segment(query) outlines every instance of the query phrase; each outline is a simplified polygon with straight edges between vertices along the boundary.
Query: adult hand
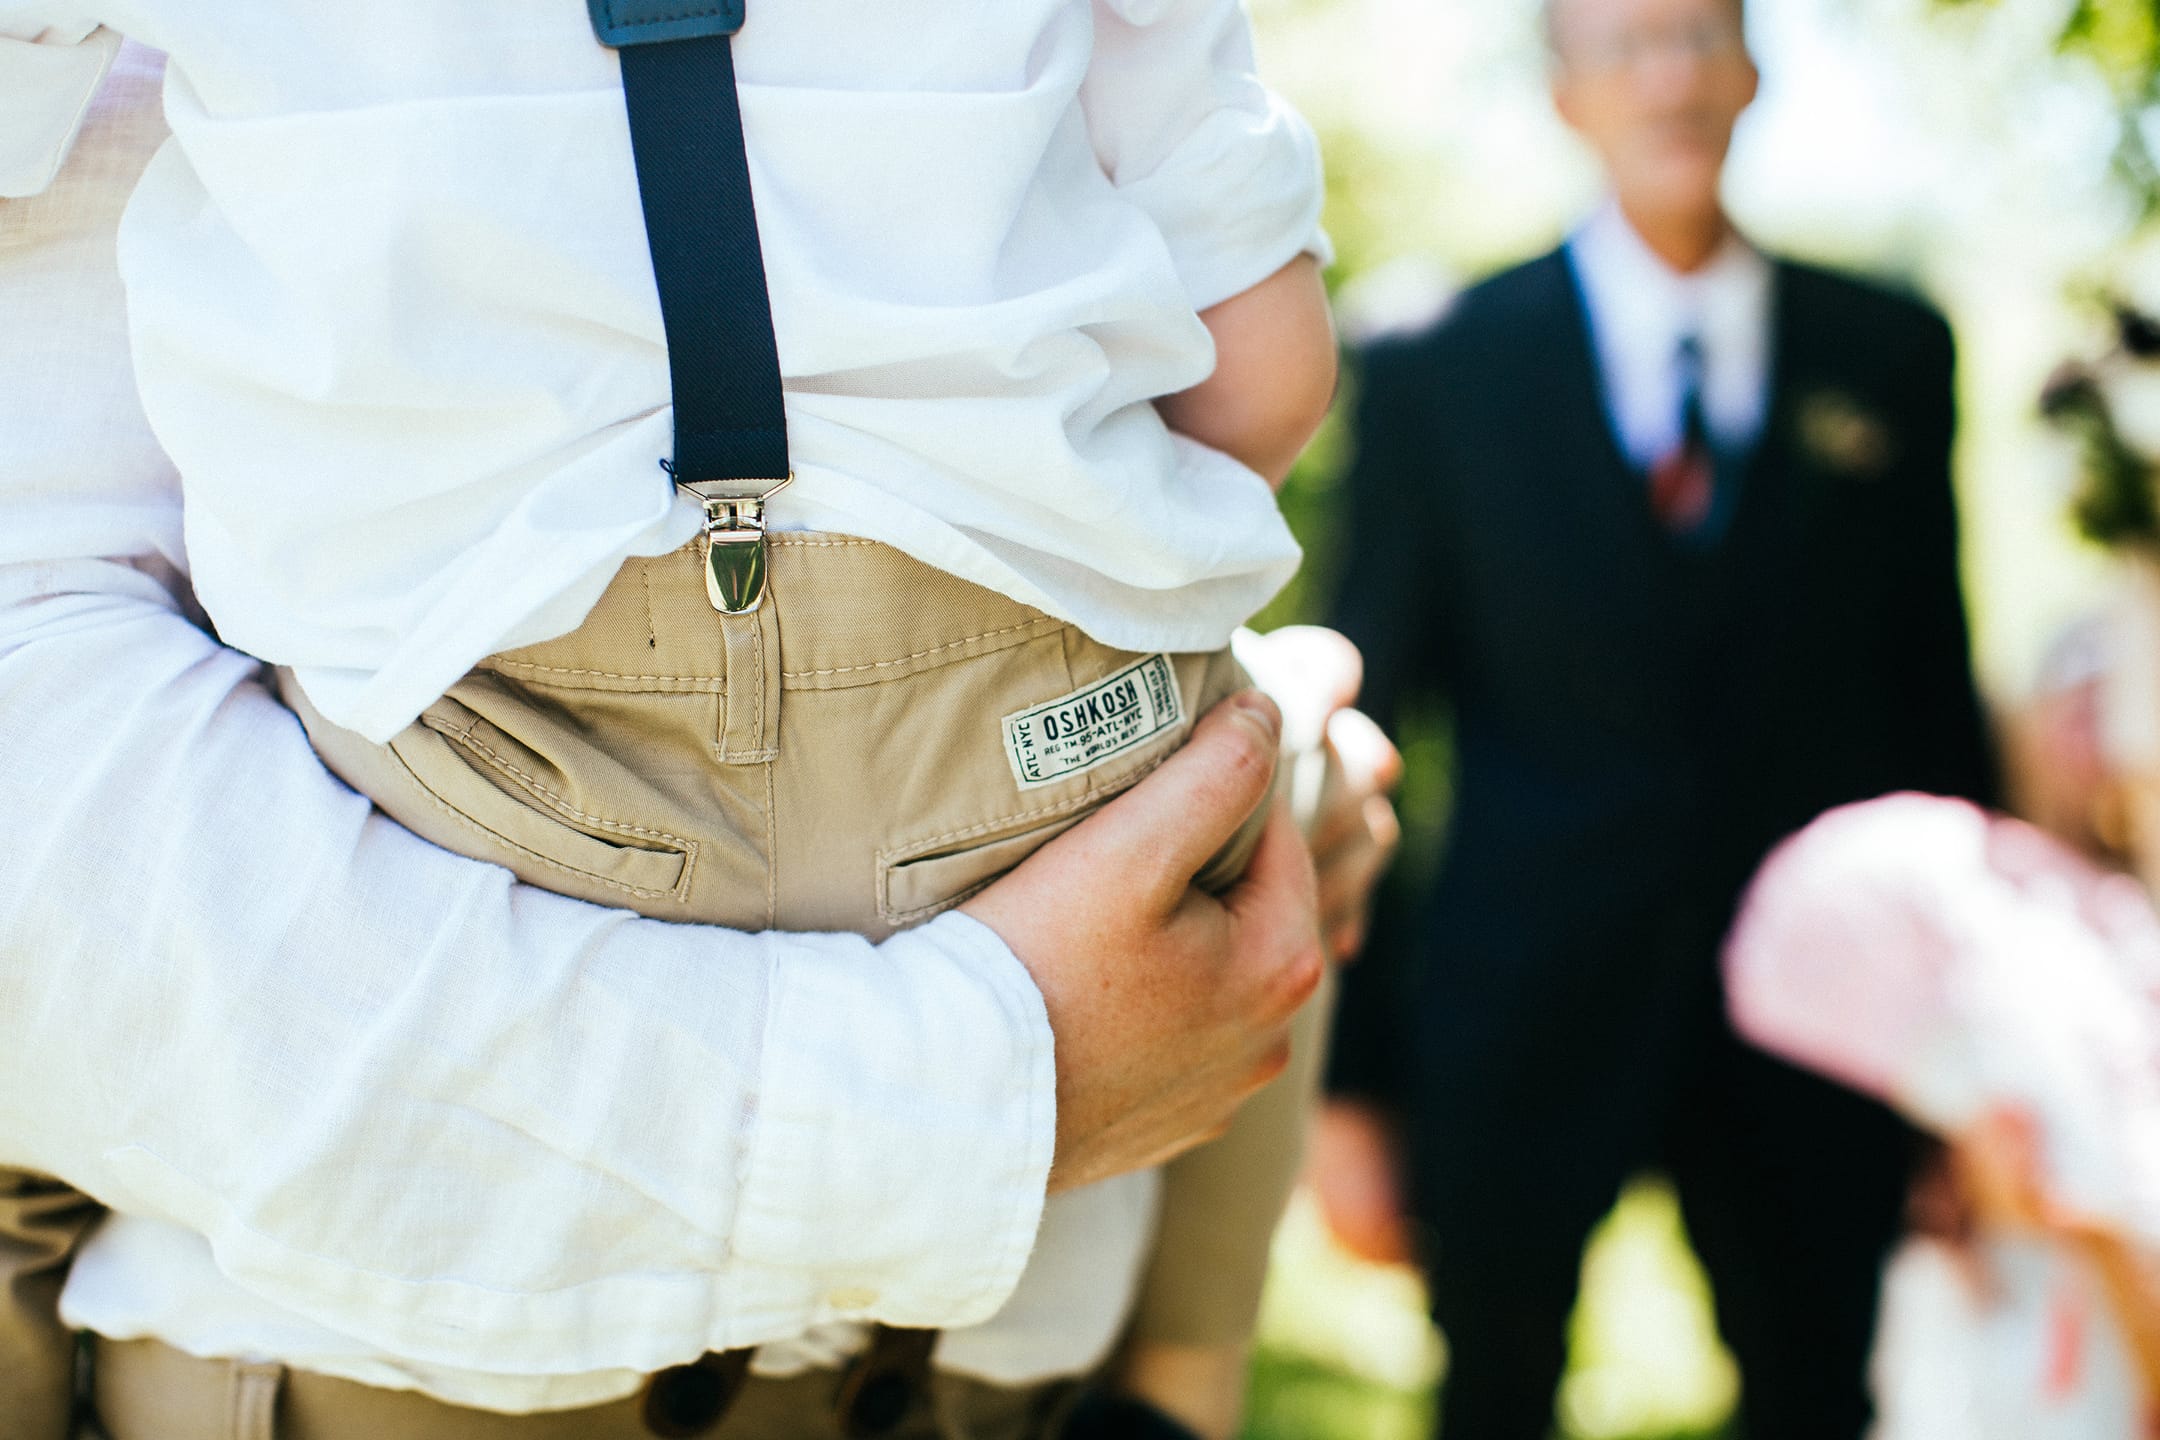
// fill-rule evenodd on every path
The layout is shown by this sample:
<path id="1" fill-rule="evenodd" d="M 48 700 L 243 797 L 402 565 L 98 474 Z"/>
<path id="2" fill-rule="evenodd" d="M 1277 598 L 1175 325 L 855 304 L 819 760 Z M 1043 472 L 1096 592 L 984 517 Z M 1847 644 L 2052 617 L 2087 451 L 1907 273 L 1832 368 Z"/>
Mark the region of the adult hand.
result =
<path id="1" fill-rule="evenodd" d="M 1201 719 L 1190 741 L 1141 782 L 962 907 L 1008 943 L 1040 987 L 1056 1041 L 1057 1140 L 1049 1188 L 1061 1191 L 1160 1163 L 1224 1132 L 1242 1101 L 1282 1071 L 1289 1058 L 1288 1025 L 1323 976 L 1314 872 L 1305 844 L 1285 809 L 1270 818 L 1244 879 L 1218 897 L 1196 890 L 1192 879 L 1268 795 L 1280 739 L 1281 713 L 1264 697 L 1248 690 L 1219 704 Z"/>
<path id="2" fill-rule="evenodd" d="M 1321 803 L 1311 825 L 1310 841 L 1318 872 L 1323 932 L 1334 959 L 1348 962 L 1363 948 L 1377 885 L 1393 858 L 1402 831 L 1389 795 L 1401 776 L 1401 756 L 1376 723 L 1360 711 L 1343 707 L 1329 717 L 1326 736 L 1330 759 L 1339 769 L 1339 783 L 1323 789 Z"/>
<path id="3" fill-rule="evenodd" d="M 1241 633 L 1237 647 L 1239 659 L 1284 711 L 1285 745 L 1292 754 L 1312 757 L 1302 762 L 1292 782 L 1317 868 L 1323 934 L 1333 958 L 1344 962 L 1363 946 L 1375 890 L 1402 836 L 1389 794 L 1402 776 L 1401 754 L 1371 719 L 1353 708 L 1363 682 L 1363 658 L 1346 636 L 1319 626 L 1290 626 L 1262 635 Z"/>
<path id="4" fill-rule="evenodd" d="M 1329 1100 L 1318 1111 L 1309 1143 L 1305 1178 L 1320 1207 L 1322 1216 L 1338 1243 L 1356 1257 L 1378 1264 L 1409 1263 L 1413 1258 L 1406 1216 L 1400 1138 L 1393 1124 L 1377 1108 L 1359 1101 Z"/>

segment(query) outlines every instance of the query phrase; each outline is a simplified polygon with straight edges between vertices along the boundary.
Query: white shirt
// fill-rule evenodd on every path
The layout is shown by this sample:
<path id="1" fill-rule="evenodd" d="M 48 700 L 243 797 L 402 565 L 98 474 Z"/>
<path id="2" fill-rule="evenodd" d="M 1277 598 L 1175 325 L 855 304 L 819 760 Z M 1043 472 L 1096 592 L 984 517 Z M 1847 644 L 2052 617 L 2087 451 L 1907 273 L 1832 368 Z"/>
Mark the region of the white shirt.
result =
<path id="1" fill-rule="evenodd" d="M 329 777 L 250 657 L 218 643 L 190 618 L 180 481 L 145 417 L 128 368 L 130 320 L 113 259 L 121 208 L 160 135 L 153 64 L 130 49 L 96 108 L 82 87 L 111 60 L 105 35 L 76 46 L 0 45 L 0 163 L 51 170 L 80 116 L 68 105 L 35 134 L 10 109 L 25 93 L 79 95 L 90 120 L 57 182 L 0 207 L 0 724 L 9 759 L 0 769 L 0 1162 L 57 1172 L 116 1208 L 70 1276 L 69 1320 L 117 1337 L 150 1334 L 200 1354 L 269 1356 L 344 1377 L 509 1411 L 589 1404 L 631 1393 L 642 1373 L 715 1349 L 761 1344 L 764 1369 L 830 1360 L 863 1320 L 946 1328 L 939 1364 L 1005 1383 L 1088 1369 L 1116 1338 L 1147 1246 L 1156 1178 L 1144 1174 L 1043 1201 L 1055 1127 L 1052 1038 L 1033 982 L 991 932 L 956 914 L 874 947 L 858 937 L 753 935 L 656 922 L 551 895 L 416 840 Z M 945 1018 L 934 1036 L 905 1023 L 926 1012 Z"/>
<path id="2" fill-rule="evenodd" d="M 186 540 L 195 590 L 228 644 L 293 669 L 323 714 L 378 741 L 389 738 L 484 655 L 574 629 L 626 556 L 663 554 L 697 533 L 698 513 L 658 469 L 671 444 L 668 370 L 614 53 L 597 44 L 578 0 L 377 0 L 0 0 L 0 194 L 34 193 L 63 153 L 112 28 L 171 56 L 165 108 L 174 136 L 137 186 L 119 242 L 141 401 L 186 485 Z M 797 479 L 771 511 L 774 525 L 862 534 L 1076 624 L 1105 644 L 1138 651 L 1217 649 L 1295 570 L 1298 552 L 1263 480 L 1223 454 L 1170 434 L 1149 402 L 1208 376 L 1213 344 L 1194 312 L 1252 286 L 1305 250 L 1319 250 L 1320 171 L 1311 131 L 1257 81 L 1239 0 L 1022 0 L 935 6 L 789 0 L 759 6 L 733 44 Z"/>
<path id="3" fill-rule="evenodd" d="M 1774 272 L 1769 260 L 1736 233 L 1703 268 L 1687 274 L 1673 270 L 1640 239 L 1616 204 L 1608 201 L 1570 238 L 1567 253 L 1585 301 L 1609 420 L 1624 456 L 1645 473 L 1681 444 L 1683 385 L 1680 351 L 1683 338 L 1694 337 L 1702 348 L 1702 400 L 1705 421 L 1717 446 L 1730 453 L 1745 452 L 1759 435 L 1768 409 Z"/>

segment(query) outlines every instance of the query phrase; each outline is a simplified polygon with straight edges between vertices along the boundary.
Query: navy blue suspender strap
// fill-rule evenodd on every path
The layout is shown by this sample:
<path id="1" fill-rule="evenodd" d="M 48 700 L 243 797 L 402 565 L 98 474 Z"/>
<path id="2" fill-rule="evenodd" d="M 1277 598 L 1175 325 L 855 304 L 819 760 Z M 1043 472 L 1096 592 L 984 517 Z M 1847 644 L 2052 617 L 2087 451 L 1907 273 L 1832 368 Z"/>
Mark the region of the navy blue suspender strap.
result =
<path id="1" fill-rule="evenodd" d="M 766 278 L 756 223 L 730 40 L 744 22 L 745 0 L 587 0 L 595 35 L 618 52 L 648 243 L 666 332 L 673 399 L 674 449 L 666 465 L 676 484 L 699 499 L 706 513 L 708 590 L 715 608 L 730 614 L 756 609 L 765 587 L 764 502 L 791 478 L 782 391 Z"/>
<path id="2" fill-rule="evenodd" d="M 667 466 L 677 485 L 701 499 L 706 515 L 708 592 L 716 609 L 734 615 L 757 609 L 765 589 L 764 501 L 791 478 L 780 377 L 729 39 L 744 23 L 744 0 L 587 0 L 595 35 L 619 54 L 638 182 L 668 347 L 674 408 L 674 454 Z M 871 1440 L 896 1428 L 925 1384 L 937 1332 L 878 1326 L 869 1347 L 850 1364 L 835 1394 L 835 1418 L 850 1440 Z M 703 1434 L 728 1410 L 746 1375 L 749 1351 L 734 1351 L 661 1372 L 648 1383 L 644 1412 L 648 1427 L 661 1435 Z"/>

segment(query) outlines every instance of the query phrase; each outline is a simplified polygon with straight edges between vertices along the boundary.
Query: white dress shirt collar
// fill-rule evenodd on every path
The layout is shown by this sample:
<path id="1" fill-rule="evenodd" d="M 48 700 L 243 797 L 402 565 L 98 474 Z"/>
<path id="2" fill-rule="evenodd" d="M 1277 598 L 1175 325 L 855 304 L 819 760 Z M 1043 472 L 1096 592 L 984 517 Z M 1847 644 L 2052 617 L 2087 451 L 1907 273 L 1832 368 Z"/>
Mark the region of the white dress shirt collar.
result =
<path id="1" fill-rule="evenodd" d="M 1704 354 L 1703 405 L 1710 432 L 1722 450 L 1743 451 L 1758 437 L 1768 408 L 1774 267 L 1760 251 L 1735 232 L 1705 267 L 1687 274 L 1672 269 L 1641 239 L 1614 201 L 1608 200 L 1572 236 L 1566 249 L 1585 302 L 1608 415 L 1623 454 L 1639 469 L 1647 470 L 1680 442 L 1681 382 L 1676 358 L 1683 337 L 1697 336 Z"/>

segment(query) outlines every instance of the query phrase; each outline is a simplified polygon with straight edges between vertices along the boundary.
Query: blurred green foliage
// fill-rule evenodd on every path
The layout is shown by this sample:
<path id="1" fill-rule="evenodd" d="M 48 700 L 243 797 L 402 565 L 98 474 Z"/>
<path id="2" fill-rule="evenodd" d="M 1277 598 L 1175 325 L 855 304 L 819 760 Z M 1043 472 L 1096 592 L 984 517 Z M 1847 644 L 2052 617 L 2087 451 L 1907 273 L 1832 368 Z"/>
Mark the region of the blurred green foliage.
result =
<path id="1" fill-rule="evenodd" d="M 1584 1263 L 1583 1298 L 1572 1325 L 1570 1370 L 1557 1400 L 1557 1440 L 1725 1440 L 1738 1377 L 1713 1334 L 1706 1281 L 1687 1247 L 1675 1198 L 1662 1183 L 1632 1185 L 1593 1238 Z M 1433 1382 L 1444 1369 L 1444 1353 L 1420 1327 L 1421 1299 L 1408 1276 L 1363 1264 L 1334 1249 L 1311 1205 L 1294 1205 L 1279 1237 L 1262 1319 L 1262 1345 L 1250 1383 L 1244 1440 L 1424 1440 L 1431 1434 Z"/>
<path id="2" fill-rule="evenodd" d="M 2160 108 L 2160 0 L 2075 0 L 2054 41 L 2058 53 L 2094 66 L 2106 80 L 2118 106 L 2119 120 L 2113 165 L 2121 182 L 2138 203 L 2143 220 L 2160 218 L 2160 162 L 2156 162 L 2153 117 Z M 2018 3 L 2022 0 L 1934 0 L 1945 11 L 1967 11 Z"/>

